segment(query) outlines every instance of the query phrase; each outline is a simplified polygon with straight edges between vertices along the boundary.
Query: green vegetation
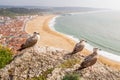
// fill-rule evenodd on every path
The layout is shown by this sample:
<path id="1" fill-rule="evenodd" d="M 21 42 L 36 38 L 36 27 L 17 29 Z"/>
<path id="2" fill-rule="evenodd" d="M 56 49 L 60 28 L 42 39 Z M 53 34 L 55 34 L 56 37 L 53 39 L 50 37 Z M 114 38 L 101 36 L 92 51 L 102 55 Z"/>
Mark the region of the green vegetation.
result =
<path id="1" fill-rule="evenodd" d="M 14 13 L 10 11 L 4 9 L 0 9 L 0 15 L 3 16 L 8 16 L 12 18 L 14 18 Z"/>
<path id="2" fill-rule="evenodd" d="M 5 47 L 0 46 L 0 68 L 6 67 L 4 66 L 9 63 L 12 59 L 12 53 L 10 49 Z"/>
<path id="3" fill-rule="evenodd" d="M 42 14 L 41 11 L 45 11 L 46 10 L 38 9 L 33 9 L 19 8 L 0 8 L 0 16 L 8 16 L 12 18 L 15 18 L 15 16 L 19 16 L 23 15 L 21 16 L 26 15 L 31 15 L 38 14 Z"/>
<path id="4" fill-rule="evenodd" d="M 73 58 L 75 59 L 69 59 L 62 63 L 60 67 L 65 68 L 72 68 L 75 64 L 80 63 L 80 60 L 78 59 Z"/>
<path id="5" fill-rule="evenodd" d="M 72 73 L 74 74 L 66 74 L 63 78 L 62 80 L 80 80 L 80 76 L 78 74 Z"/>
<path id="6" fill-rule="evenodd" d="M 46 80 L 48 74 L 51 74 L 53 70 L 53 68 L 52 68 L 50 69 L 49 69 L 43 72 L 42 73 L 39 77 L 34 77 L 30 79 L 32 80 Z"/>

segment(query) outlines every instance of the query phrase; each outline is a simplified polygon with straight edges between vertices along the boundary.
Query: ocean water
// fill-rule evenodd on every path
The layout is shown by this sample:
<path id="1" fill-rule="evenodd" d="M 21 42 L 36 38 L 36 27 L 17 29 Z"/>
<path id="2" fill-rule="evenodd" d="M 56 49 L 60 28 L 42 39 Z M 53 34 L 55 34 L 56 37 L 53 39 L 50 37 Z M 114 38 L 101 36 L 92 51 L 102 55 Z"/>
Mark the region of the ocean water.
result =
<path id="1" fill-rule="evenodd" d="M 50 23 L 54 25 L 50 25 L 52 28 L 53 29 L 64 34 L 71 36 L 77 41 L 81 40 L 79 39 L 84 39 L 88 41 L 87 45 L 86 47 L 90 50 L 92 50 L 93 47 L 97 47 L 103 50 L 99 52 L 100 54 L 101 55 L 120 62 L 120 12 L 118 11 L 102 11 L 100 12 L 86 12 L 74 14 L 68 15 L 61 15 L 58 17 L 54 18 Z"/>

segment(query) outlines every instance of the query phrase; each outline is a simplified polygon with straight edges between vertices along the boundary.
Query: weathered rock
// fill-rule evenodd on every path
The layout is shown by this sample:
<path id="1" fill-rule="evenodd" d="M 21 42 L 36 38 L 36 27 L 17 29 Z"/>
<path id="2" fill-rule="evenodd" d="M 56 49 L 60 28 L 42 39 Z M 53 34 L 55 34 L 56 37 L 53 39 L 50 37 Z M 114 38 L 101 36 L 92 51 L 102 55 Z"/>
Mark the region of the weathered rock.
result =
<path id="1" fill-rule="evenodd" d="M 14 76 L 13 77 L 13 80 L 17 80 L 21 79 L 19 80 L 23 79 L 22 80 L 36 76 L 39 76 L 40 75 L 42 71 L 46 71 L 46 70 L 54 67 L 58 65 L 56 64 L 60 64 L 58 63 L 63 60 L 61 56 L 63 54 L 61 49 L 57 49 L 50 47 L 42 47 L 37 49 L 40 49 L 37 51 L 39 51 L 37 54 L 35 50 L 34 52 L 32 48 L 31 48 L 24 50 L 17 54 L 19 55 L 15 56 L 13 60 L 10 64 L 6 65 L 6 67 L 0 70 L 0 72 L 1 80 L 6 80 L 10 79 L 10 75 Z M 59 53 L 56 53 L 57 52 Z"/>
<path id="2" fill-rule="evenodd" d="M 47 47 L 39 47 L 32 49 L 34 48 L 29 48 L 24 50 L 20 52 L 14 57 L 12 62 L 2 69 L 0 69 L 0 80 L 10 80 L 8 79 L 17 80 L 24 80 L 28 79 L 29 80 L 33 77 L 37 77 L 47 70 L 52 68 L 54 70 L 50 73 L 52 74 L 47 74 L 47 80 L 62 80 L 63 76 L 70 73 L 75 73 L 79 74 L 82 80 L 120 80 L 120 71 L 118 70 L 113 69 L 99 62 L 98 62 L 93 66 L 93 70 L 87 68 L 83 70 L 75 72 L 74 70 L 78 68 L 80 63 L 73 64 L 71 65 L 74 65 L 69 68 L 65 68 L 61 67 L 61 63 L 62 64 L 66 61 L 70 59 L 74 59 L 83 60 L 84 58 L 85 57 L 81 57 L 79 53 L 76 54 L 72 56 L 66 55 L 70 52 L 60 49 L 51 47 L 45 46 Z"/>

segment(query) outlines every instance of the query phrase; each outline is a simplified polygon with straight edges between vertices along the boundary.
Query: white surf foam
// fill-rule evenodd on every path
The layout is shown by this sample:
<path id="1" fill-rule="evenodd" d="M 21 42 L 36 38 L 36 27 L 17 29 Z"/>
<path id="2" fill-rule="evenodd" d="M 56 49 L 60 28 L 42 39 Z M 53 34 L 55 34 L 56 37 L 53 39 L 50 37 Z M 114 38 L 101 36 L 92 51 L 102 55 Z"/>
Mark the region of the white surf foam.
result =
<path id="1" fill-rule="evenodd" d="M 61 16 L 57 16 L 53 18 L 49 23 L 49 25 L 50 29 L 56 32 L 66 36 L 70 38 L 71 40 L 72 38 L 75 42 L 79 42 L 79 39 L 77 38 L 72 35 L 65 34 L 60 32 L 56 31 L 54 26 L 56 23 L 56 18 L 57 18 Z M 99 50 L 99 53 L 100 55 L 112 60 L 119 62 L 120 62 L 120 56 L 116 55 L 106 51 L 101 50 L 100 52 Z M 94 47 L 95 46 L 93 46 L 88 43 L 87 42 L 85 48 L 89 50 L 90 51 L 92 51 Z"/>
<path id="2" fill-rule="evenodd" d="M 53 18 L 49 23 L 49 25 L 50 29 L 51 29 L 57 32 L 54 27 L 54 26 L 56 23 L 56 19 L 61 16 L 59 15 L 54 17 Z"/>
<path id="3" fill-rule="evenodd" d="M 120 62 L 120 56 L 116 55 L 106 51 L 102 50 L 98 52 L 100 55 L 112 60 L 119 62 Z M 90 50 L 91 52 L 92 50 L 94 47 L 95 46 L 93 46 L 88 43 L 86 43 L 86 49 Z"/>

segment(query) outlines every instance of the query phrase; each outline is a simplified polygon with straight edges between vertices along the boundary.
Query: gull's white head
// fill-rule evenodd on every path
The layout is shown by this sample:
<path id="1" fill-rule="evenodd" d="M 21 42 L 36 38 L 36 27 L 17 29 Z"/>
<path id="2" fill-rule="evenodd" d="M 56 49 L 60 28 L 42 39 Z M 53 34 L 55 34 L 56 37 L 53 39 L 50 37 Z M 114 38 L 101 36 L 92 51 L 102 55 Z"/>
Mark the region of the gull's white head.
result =
<path id="1" fill-rule="evenodd" d="M 33 36 L 37 36 L 38 40 L 40 40 L 40 34 L 37 32 L 35 32 L 34 31 Z"/>
<path id="2" fill-rule="evenodd" d="M 83 40 L 80 40 L 80 43 L 84 45 L 86 44 L 84 43 L 88 41 Z"/>
<path id="3" fill-rule="evenodd" d="M 99 49 L 97 48 L 93 48 L 93 52 L 98 52 Z"/>

